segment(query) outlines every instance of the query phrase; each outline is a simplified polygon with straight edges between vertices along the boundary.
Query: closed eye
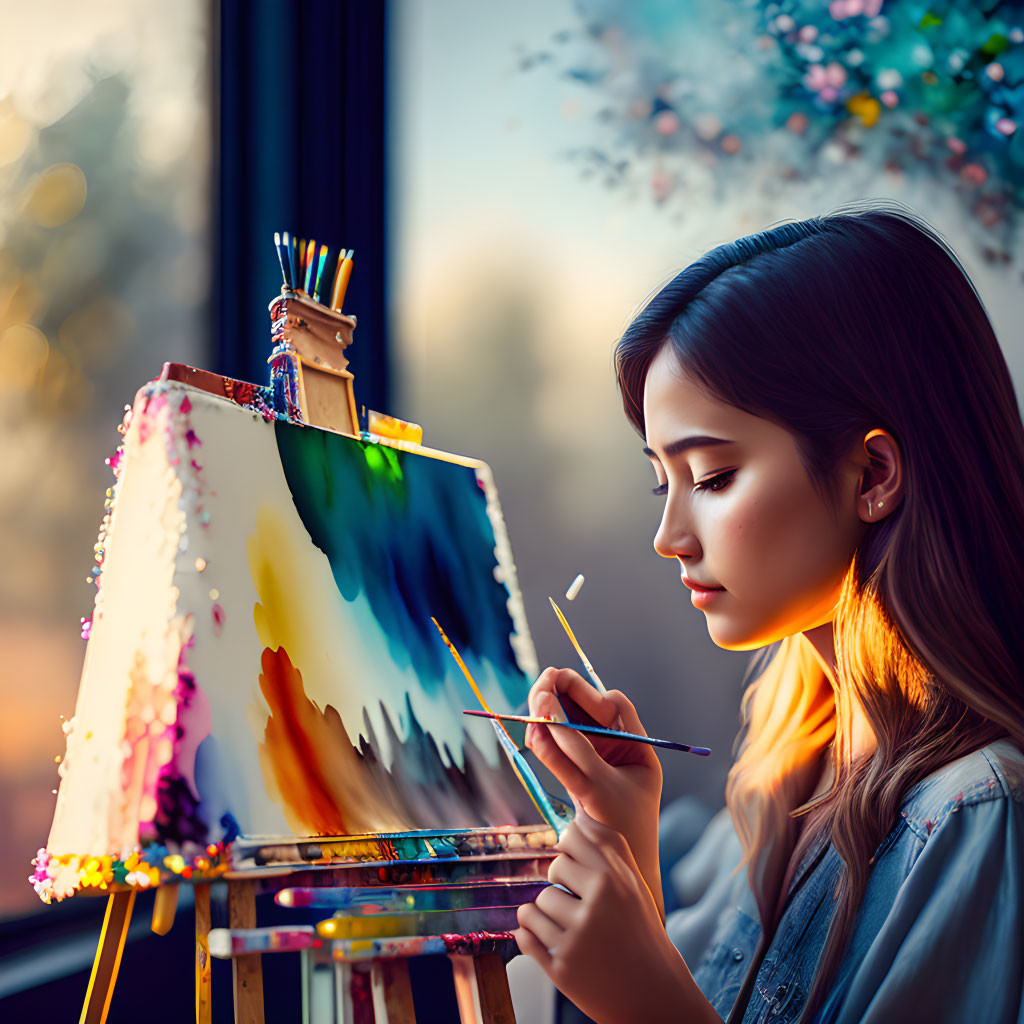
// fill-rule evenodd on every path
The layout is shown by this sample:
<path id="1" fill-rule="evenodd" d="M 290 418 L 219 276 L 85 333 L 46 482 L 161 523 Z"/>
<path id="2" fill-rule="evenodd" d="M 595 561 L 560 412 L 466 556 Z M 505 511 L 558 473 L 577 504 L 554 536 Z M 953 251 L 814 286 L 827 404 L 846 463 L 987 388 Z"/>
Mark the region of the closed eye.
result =
<path id="1" fill-rule="evenodd" d="M 728 486 L 737 471 L 736 469 L 731 469 L 694 485 L 694 491 L 705 491 L 720 492 Z M 668 484 L 667 482 L 652 489 L 652 494 L 659 496 L 665 496 L 668 492 Z"/>
<path id="2" fill-rule="evenodd" d="M 694 485 L 694 490 L 708 490 L 717 492 L 725 489 L 731 481 L 737 470 L 731 469 Z"/>

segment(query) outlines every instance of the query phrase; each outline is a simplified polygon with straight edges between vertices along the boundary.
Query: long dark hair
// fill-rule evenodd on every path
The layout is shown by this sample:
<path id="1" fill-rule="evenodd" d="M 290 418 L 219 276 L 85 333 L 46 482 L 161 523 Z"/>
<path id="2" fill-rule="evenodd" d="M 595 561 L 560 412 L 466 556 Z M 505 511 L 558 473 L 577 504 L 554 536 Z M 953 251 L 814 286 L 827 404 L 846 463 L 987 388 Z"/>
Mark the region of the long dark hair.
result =
<path id="1" fill-rule="evenodd" d="M 1024 430 L 1007 366 L 982 302 L 955 255 L 935 231 L 902 206 L 876 203 L 845 208 L 827 216 L 780 225 L 711 250 L 661 288 L 632 321 L 615 349 L 616 374 L 628 419 L 644 435 L 643 390 L 648 369 L 662 346 L 670 344 L 685 372 L 719 400 L 783 426 L 793 434 L 807 474 L 824 499 L 834 501 L 839 458 L 870 429 L 883 427 L 896 439 L 903 457 L 904 498 L 887 517 L 869 526 L 846 573 L 834 625 L 837 664 L 834 690 L 800 633 L 778 642 L 744 695 L 739 752 L 725 789 L 768 937 L 777 923 L 780 889 L 787 865 L 826 831 L 844 861 L 836 906 L 803 1019 L 810 1019 L 834 979 L 870 874 L 873 853 L 894 823 L 907 790 L 941 766 L 1007 734 L 1024 748 Z M 851 706 L 859 701 L 879 743 L 872 756 L 854 760 L 850 751 Z M 805 803 L 830 742 L 836 782 L 814 805 Z M 797 814 L 810 815 L 794 851 Z"/>

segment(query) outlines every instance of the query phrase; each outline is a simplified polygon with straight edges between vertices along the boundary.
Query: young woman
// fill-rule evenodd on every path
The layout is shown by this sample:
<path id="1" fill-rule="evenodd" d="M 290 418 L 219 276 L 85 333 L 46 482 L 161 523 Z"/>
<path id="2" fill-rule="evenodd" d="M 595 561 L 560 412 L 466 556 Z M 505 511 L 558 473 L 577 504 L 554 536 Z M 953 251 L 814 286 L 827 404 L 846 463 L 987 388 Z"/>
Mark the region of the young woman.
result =
<path id="1" fill-rule="evenodd" d="M 709 948 L 686 964 L 664 930 L 656 840 L 661 770 L 649 747 L 601 745 L 570 731 L 531 725 L 527 743 L 571 792 L 579 810 L 549 870 L 552 887 L 520 911 L 517 940 L 568 997 L 598 1022 L 649 1021 L 1024 1022 L 1024 431 L 1006 364 L 980 299 L 954 255 L 932 230 L 901 208 L 874 205 L 780 226 L 714 249 L 673 279 L 637 315 L 618 344 L 615 363 L 627 417 L 643 437 L 665 505 L 654 548 L 677 565 L 716 645 L 733 650 L 764 649 L 742 703 L 743 730 L 725 796 L 746 863 L 724 907 Z M 530 691 L 531 711 L 550 714 L 557 695 L 568 695 L 600 721 L 640 731 L 634 706 L 618 691 L 602 697 L 575 672 L 548 668 Z"/>

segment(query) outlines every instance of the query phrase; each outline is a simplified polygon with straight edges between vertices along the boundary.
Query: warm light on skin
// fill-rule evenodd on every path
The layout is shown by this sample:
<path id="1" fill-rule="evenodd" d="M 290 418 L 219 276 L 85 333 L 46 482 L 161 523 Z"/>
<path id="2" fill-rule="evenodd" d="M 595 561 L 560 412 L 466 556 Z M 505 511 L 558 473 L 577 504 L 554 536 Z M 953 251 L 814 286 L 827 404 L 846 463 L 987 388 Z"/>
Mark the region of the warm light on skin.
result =
<path id="1" fill-rule="evenodd" d="M 683 373 L 671 346 L 664 346 L 652 364 L 645 382 L 644 409 L 649 454 L 660 485 L 667 485 L 663 517 L 653 545 L 661 556 L 679 559 L 682 573 L 698 583 L 726 588 L 704 610 L 710 636 L 719 647 L 732 650 L 751 650 L 803 631 L 829 663 L 834 664 L 830 630 L 819 629 L 833 619 L 843 576 L 867 527 L 862 481 L 871 462 L 862 444 L 840 465 L 839 506 L 834 512 L 816 492 L 802 464 L 794 435 L 779 425 L 716 400 Z M 681 440 L 703 434 L 729 442 L 679 449 Z M 718 490 L 701 488 L 711 480 Z M 828 650 L 818 648 L 827 635 Z"/>

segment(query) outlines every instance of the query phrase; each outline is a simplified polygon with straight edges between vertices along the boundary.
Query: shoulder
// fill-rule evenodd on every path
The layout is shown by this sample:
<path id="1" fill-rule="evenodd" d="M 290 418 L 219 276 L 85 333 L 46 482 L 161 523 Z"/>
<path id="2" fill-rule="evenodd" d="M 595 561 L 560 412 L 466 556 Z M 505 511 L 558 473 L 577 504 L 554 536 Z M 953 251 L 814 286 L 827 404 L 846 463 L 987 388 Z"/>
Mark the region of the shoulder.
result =
<path id="1" fill-rule="evenodd" d="M 1024 860 L 1024 753 L 1008 740 L 996 741 L 942 767 L 911 789 L 905 798 L 900 819 L 872 870 L 838 980 L 817 1020 L 837 1024 L 862 1024 L 866 1021 L 927 1020 L 943 1024 L 971 1020 L 1023 1022 L 1020 986 L 1024 977 L 1024 887 L 1020 882 L 1020 865 Z"/>
<path id="2" fill-rule="evenodd" d="M 1019 814 L 1024 804 L 1024 753 L 1007 738 L 989 744 L 942 767 L 914 786 L 904 797 L 901 815 L 908 828 L 924 841 L 953 814 L 965 808 L 987 803 L 1004 802 Z"/>

